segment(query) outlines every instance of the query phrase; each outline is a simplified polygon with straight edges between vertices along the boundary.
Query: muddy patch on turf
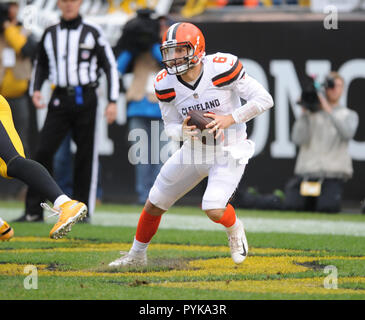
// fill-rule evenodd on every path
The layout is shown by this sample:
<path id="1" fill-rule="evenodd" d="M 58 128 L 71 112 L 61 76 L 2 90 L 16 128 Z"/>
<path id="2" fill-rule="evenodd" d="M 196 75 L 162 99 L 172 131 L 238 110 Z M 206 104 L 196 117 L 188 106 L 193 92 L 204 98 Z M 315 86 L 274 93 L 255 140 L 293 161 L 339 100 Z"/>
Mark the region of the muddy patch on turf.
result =
<path id="1" fill-rule="evenodd" d="M 103 263 L 103 265 L 97 268 L 92 269 L 91 271 L 102 273 L 103 272 L 111 273 L 128 272 L 148 273 L 149 272 L 158 272 L 176 270 L 190 270 L 189 263 L 194 259 L 188 258 L 170 258 L 172 259 L 164 258 L 155 258 L 148 260 L 148 266 L 131 266 L 109 267 L 107 264 Z"/>
<path id="2" fill-rule="evenodd" d="M 324 267 L 319 264 L 319 261 L 313 261 L 305 262 L 299 263 L 301 262 L 296 262 L 294 261 L 295 264 L 309 268 L 313 270 L 314 271 L 324 270 L 323 269 Z"/>
<path id="3" fill-rule="evenodd" d="M 93 264 L 85 269 L 76 269 L 75 264 L 67 264 L 63 258 L 62 264 L 49 262 L 44 264 L 35 264 L 39 277 L 72 277 L 77 280 L 87 277 L 101 278 L 106 283 L 135 287 L 148 286 L 172 288 L 190 288 L 202 290 L 221 290 L 246 292 L 285 293 L 310 293 L 335 295 L 341 293 L 351 293 L 364 294 L 365 277 L 351 277 L 339 278 L 339 285 L 342 283 L 351 284 L 337 290 L 328 290 L 324 288 L 323 283 L 325 276 L 322 264 L 330 260 L 339 261 L 363 261 L 365 257 L 345 257 L 331 254 L 324 251 L 309 251 L 279 248 L 250 248 L 249 254 L 243 264 L 235 265 L 230 257 L 229 247 L 225 246 L 210 246 L 167 244 L 151 244 L 149 248 L 149 255 L 148 266 L 112 268 L 107 265 L 117 257 L 120 250 L 126 251 L 131 247 L 129 243 L 97 243 L 82 241 L 72 244 L 72 240 L 64 240 L 65 245 L 50 248 L 49 240 L 37 238 L 27 239 L 36 242 L 44 243 L 44 248 L 15 248 L 1 252 L 0 276 L 24 276 L 24 268 L 26 264 L 13 262 L 22 259 L 27 260 L 27 254 L 32 253 L 32 257 L 49 252 L 55 253 L 54 257 L 61 256 L 66 253 L 71 257 L 82 259 L 81 254 L 94 256 Z M 104 258 L 95 259 L 102 253 L 106 253 Z M 359 286 L 351 285 L 359 282 Z"/>

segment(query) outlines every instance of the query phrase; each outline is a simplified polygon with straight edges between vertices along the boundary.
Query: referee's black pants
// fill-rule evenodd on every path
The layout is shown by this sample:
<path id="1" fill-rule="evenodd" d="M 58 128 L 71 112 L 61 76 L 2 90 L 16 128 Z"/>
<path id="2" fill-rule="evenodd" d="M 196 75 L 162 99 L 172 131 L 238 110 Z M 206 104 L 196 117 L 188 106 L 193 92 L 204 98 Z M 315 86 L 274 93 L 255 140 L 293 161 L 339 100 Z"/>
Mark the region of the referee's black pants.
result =
<path id="1" fill-rule="evenodd" d="M 52 173 L 53 161 L 53 157 L 66 135 L 71 131 L 73 139 L 77 147 L 74 163 L 73 199 L 83 202 L 88 206 L 89 210 L 88 214 L 92 214 L 95 203 L 97 181 L 98 165 L 98 154 L 95 145 L 95 139 L 97 107 L 97 99 L 95 88 L 87 88 L 83 90 L 83 103 L 77 105 L 75 95 L 66 93 L 62 90 L 55 89 L 48 106 L 48 111 L 43 128 L 40 134 L 39 142 L 34 159 L 45 166 L 51 174 Z M 39 204 L 45 200 L 45 198 L 29 187 L 26 198 L 26 205 L 25 214 L 35 216 L 43 216 L 43 211 Z"/>

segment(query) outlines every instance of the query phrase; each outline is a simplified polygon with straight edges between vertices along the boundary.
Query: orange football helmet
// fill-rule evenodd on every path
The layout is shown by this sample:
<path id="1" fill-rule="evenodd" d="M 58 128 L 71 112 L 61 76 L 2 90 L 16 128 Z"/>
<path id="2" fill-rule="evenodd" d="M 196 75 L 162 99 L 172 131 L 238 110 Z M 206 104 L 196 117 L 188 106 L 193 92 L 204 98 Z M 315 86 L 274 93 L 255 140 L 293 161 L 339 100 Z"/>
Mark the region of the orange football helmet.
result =
<path id="1" fill-rule="evenodd" d="M 183 22 L 181 23 L 176 23 L 170 27 L 164 34 L 162 44 L 160 48 L 162 56 L 162 61 L 165 66 L 168 73 L 179 75 L 186 73 L 191 68 L 200 63 L 205 54 L 205 40 L 203 35 L 199 28 L 190 23 Z"/>

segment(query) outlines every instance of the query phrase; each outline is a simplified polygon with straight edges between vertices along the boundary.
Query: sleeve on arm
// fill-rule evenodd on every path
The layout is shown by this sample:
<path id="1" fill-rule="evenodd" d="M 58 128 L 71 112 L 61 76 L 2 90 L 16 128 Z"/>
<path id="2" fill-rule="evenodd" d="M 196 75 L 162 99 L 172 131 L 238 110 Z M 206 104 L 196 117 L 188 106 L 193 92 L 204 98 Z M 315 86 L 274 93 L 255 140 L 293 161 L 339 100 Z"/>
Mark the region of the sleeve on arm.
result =
<path id="1" fill-rule="evenodd" d="M 37 46 L 38 44 L 33 35 L 29 35 L 27 38 L 27 40 L 24 46 L 22 47 L 21 52 L 24 57 L 28 57 L 34 60 L 37 49 Z"/>
<path id="2" fill-rule="evenodd" d="M 17 55 L 18 54 L 20 53 L 25 57 L 29 57 L 33 59 L 35 55 L 37 48 L 37 42 L 34 38 L 32 34 L 26 36 L 22 33 L 22 29 L 17 26 L 10 26 L 4 30 L 4 36 L 6 40 L 15 51 Z"/>
<path id="3" fill-rule="evenodd" d="M 344 140 L 351 140 L 355 135 L 358 125 L 359 122 L 359 118 L 357 113 L 351 110 L 342 110 L 345 112 L 333 113 L 329 114 L 330 117 L 339 133 Z"/>
<path id="4" fill-rule="evenodd" d="M 291 137 L 292 141 L 297 145 L 299 146 L 308 143 L 310 139 L 310 124 L 308 115 L 304 114 L 302 114 L 295 122 L 293 126 Z"/>
<path id="5" fill-rule="evenodd" d="M 98 34 L 96 41 L 97 45 L 97 49 L 98 63 L 103 69 L 106 75 L 108 84 L 108 98 L 109 102 L 116 102 L 118 98 L 119 94 L 119 78 L 118 74 L 117 65 L 114 54 L 110 45 L 101 31 L 99 29 Z"/>
<path id="6" fill-rule="evenodd" d="M 133 57 L 131 52 L 127 50 L 125 50 L 121 52 L 117 60 L 117 66 L 118 70 L 122 75 L 125 74 L 126 71 Z"/>
<path id="7" fill-rule="evenodd" d="M 233 88 L 240 97 L 247 101 L 245 105 L 238 108 L 232 113 L 232 115 L 236 123 L 246 122 L 254 118 L 272 107 L 274 103 L 272 97 L 262 85 L 257 81 L 253 78 L 245 74 L 240 80 L 236 81 Z"/>
<path id="8" fill-rule="evenodd" d="M 26 36 L 21 33 L 21 29 L 17 26 L 15 25 L 11 25 L 4 30 L 4 35 L 6 40 L 9 44 L 15 51 L 18 55 L 20 53 L 22 48 L 23 48 L 27 41 L 27 40 Z"/>
<path id="9" fill-rule="evenodd" d="M 152 55 L 156 60 L 157 61 L 161 64 L 162 64 L 162 57 L 160 49 L 160 44 L 156 43 L 152 46 L 151 51 Z"/>
<path id="10" fill-rule="evenodd" d="M 164 122 L 164 126 L 166 134 L 169 137 L 176 141 L 181 141 L 182 139 L 182 125 L 183 119 L 174 106 L 168 103 L 163 102 L 159 102 L 159 105 L 161 110 L 162 118 Z"/>
<path id="11" fill-rule="evenodd" d="M 39 91 L 41 88 L 44 81 L 48 78 L 49 72 L 49 63 L 47 54 L 44 47 L 44 41 L 47 35 L 47 33 L 45 32 L 38 46 L 36 57 L 36 58 L 32 72 L 32 74 L 29 88 L 29 92 L 30 96 L 33 96 L 34 91 Z"/>

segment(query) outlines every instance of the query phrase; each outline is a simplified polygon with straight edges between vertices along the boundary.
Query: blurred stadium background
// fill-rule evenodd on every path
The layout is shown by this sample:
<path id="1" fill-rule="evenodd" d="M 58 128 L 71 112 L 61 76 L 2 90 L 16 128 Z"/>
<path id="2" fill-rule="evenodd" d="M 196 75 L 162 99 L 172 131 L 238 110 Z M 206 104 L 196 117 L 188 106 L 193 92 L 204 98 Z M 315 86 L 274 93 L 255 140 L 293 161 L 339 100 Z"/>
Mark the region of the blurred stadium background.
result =
<path id="1" fill-rule="evenodd" d="M 297 150 L 290 140 L 290 131 L 294 120 L 300 109 L 296 102 L 301 94 L 301 82 L 305 74 L 316 74 L 320 82 L 331 69 L 338 70 L 345 79 L 346 85 L 342 103 L 357 111 L 360 117 L 360 123 L 355 138 L 351 143 L 350 149 L 354 166 L 354 177 L 346 184 L 344 197 L 345 211 L 359 211 L 361 201 L 365 196 L 364 186 L 365 168 L 365 129 L 363 122 L 365 115 L 364 101 L 365 73 L 365 44 L 363 40 L 365 28 L 365 1 L 359 0 L 338 1 L 334 0 L 183 0 L 120 1 L 84 0 L 81 11 L 84 17 L 97 23 L 103 28 L 112 46 L 116 44 L 125 23 L 134 16 L 136 9 L 147 7 L 154 8 L 157 16 L 167 16 L 174 21 L 189 21 L 197 24 L 205 34 L 208 54 L 219 51 L 236 54 L 242 61 L 248 72 L 268 88 L 274 98 L 275 106 L 272 111 L 257 118 L 249 126 L 249 135 L 256 143 L 257 149 L 255 157 L 248 166 L 240 188 L 253 187 L 263 193 L 268 193 L 275 189 L 283 189 L 286 181 L 292 176 Z M 124 203 L 131 203 L 135 202 L 133 166 L 128 161 L 128 149 L 125 101 L 122 93 L 118 102 L 120 107 L 117 122 L 108 128 L 102 116 L 100 130 L 101 142 L 100 157 L 102 168 L 101 180 L 103 191 L 103 202 Z M 40 0 L 28 1 L 22 0 L 20 4 L 20 19 L 39 39 L 45 27 L 56 22 L 59 15 L 55 0 Z M 0 180 L 0 198 L 5 199 L 14 199 L 21 182 Z M 198 204 L 205 186 L 200 185 L 179 203 Z M 45 114 L 44 110 L 34 113 L 37 125 L 32 128 L 33 132 L 32 139 L 35 144 L 37 137 L 36 132 L 42 125 Z M 102 98 L 105 90 L 103 82 L 99 89 L 100 107 L 106 105 L 106 100 Z M 49 92 L 49 86 L 44 85 L 44 93 Z M 333 28 L 325 28 L 326 21 Z"/>

